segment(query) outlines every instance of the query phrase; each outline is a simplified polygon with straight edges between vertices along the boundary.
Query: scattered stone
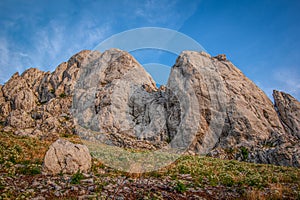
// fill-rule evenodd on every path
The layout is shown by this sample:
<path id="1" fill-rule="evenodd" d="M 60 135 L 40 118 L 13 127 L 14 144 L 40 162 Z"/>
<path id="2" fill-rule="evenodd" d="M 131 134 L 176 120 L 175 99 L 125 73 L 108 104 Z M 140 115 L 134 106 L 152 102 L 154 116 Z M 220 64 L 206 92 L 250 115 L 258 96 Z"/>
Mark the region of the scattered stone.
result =
<path id="1" fill-rule="evenodd" d="M 93 184 L 93 178 L 88 178 L 90 179 L 84 179 L 80 181 L 82 183 Z"/>
<path id="2" fill-rule="evenodd" d="M 32 198 L 32 200 L 46 200 L 46 198 L 42 196 L 39 196 Z"/>
<path id="3" fill-rule="evenodd" d="M 97 195 L 81 195 L 83 196 L 78 196 L 78 200 L 92 199 L 96 198 L 97 200 Z"/>
<path id="4" fill-rule="evenodd" d="M 73 191 L 78 191 L 79 190 L 78 187 L 74 186 L 72 186 L 71 189 Z"/>
<path id="5" fill-rule="evenodd" d="M 94 192 L 95 188 L 94 186 L 90 186 L 86 189 L 89 190 L 87 191 Z"/>

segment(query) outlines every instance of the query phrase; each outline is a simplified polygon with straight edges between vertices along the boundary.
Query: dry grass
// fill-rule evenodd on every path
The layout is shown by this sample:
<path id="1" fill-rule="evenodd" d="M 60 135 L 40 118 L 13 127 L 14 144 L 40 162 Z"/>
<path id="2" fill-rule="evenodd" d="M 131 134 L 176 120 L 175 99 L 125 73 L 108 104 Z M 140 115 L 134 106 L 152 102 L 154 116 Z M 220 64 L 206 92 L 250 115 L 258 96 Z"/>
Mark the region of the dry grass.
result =
<path id="1" fill-rule="evenodd" d="M 182 156 L 174 163 L 162 169 L 147 173 L 137 173 L 133 174 L 118 171 L 104 165 L 99 160 L 93 160 L 92 171 L 96 176 L 103 177 L 127 177 L 135 180 L 142 179 L 153 178 L 157 180 L 163 180 L 167 179 L 172 180 L 177 184 L 174 188 L 174 192 L 184 190 L 188 191 L 192 188 L 196 189 L 199 188 L 211 187 L 215 188 L 224 187 L 230 190 L 235 190 L 244 199 L 300 199 L 300 169 L 291 167 L 287 167 L 240 162 L 233 160 L 222 160 L 209 157 L 195 156 Z M 0 132 L 0 172 L 12 175 L 16 175 L 19 173 L 31 175 L 33 176 L 38 173 L 41 167 L 44 156 L 49 146 L 55 139 L 51 140 L 40 140 L 39 138 L 15 136 L 11 133 L 6 133 Z M 76 143 L 82 143 L 78 137 L 69 135 L 66 139 Z M 14 169 L 14 165 L 23 164 L 25 167 Z"/>

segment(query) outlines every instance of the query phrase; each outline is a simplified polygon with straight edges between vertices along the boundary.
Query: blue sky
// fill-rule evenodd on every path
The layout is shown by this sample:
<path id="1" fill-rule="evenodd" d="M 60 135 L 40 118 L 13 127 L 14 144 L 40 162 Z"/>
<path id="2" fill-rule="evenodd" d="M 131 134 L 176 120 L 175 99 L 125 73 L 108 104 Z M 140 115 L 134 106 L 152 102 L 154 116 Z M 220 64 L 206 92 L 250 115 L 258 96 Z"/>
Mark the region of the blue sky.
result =
<path id="1" fill-rule="evenodd" d="M 212 56 L 223 53 L 241 70 L 270 96 L 273 89 L 286 91 L 300 100 L 300 0 L 223 0 L 174 0 L 170 1 L 162 0 L 113 0 L 109 1 L 93 0 L 53 0 L 49 1 L 35 0 L 0 0 L 0 83 L 4 83 L 15 71 L 21 72 L 30 67 L 37 67 L 43 70 L 54 70 L 57 65 L 82 49 L 92 49 L 106 38 L 125 30 L 142 27 L 162 27 L 176 30 L 191 37 L 201 44 Z M 175 61 L 176 56 L 165 52 L 149 50 L 140 54 L 134 53 L 142 63 L 156 62 L 171 66 Z"/>

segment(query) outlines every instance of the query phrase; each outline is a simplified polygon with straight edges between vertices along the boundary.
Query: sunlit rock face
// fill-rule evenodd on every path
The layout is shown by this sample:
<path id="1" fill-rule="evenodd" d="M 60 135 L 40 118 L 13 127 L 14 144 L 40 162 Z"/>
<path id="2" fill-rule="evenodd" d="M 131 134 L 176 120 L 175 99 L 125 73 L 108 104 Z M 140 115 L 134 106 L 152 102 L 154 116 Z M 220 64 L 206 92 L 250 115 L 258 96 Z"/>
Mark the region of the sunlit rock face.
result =
<path id="1" fill-rule="evenodd" d="M 167 88 L 177 87 L 197 98 L 192 103 L 198 105 L 199 125 L 192 144 L 189 148 L 192 152 L 203 154 L 208 154 L 215 157 L 230 158 L 260 163 L 272 163 L 282 165 L 288 165 L 299 166 L 299 159 L 300 151 L 298 138 L 288 132 L 286 132 L 278 116 L 273 104 L 263 91 L 260 89 L 229 61 L 227 60 L 225 55 L 221 55 L 212 57 L 206 53 L 186 51 L 179 56 L 176 63 L 173 67 L 168 82 Z M 192 133 L 187 130 L 187 134 Z M 179 102 L 184 105 L 183 101 Z"/>
<path id="2" fill-rule="evenodd" d="M 39 136 L 48 138 L 52 138 L 60 134 L 72 134 L 74 131 L 73 122 L 71 119 L 70 111 L 72 103 L 72 91 L 77 79 L 79 69 L 83 60 L 91 51 L 82 51 L 70 58 L 69 61 L 61 63 L 54 72 L 44 72 L 34 68 L 31 68 L 27 70 L 20 75 L 17 73 L 12 76 L 8 82 L 1 87 L 0 100 L 0 119 L 5 126 L 2 128 L 6 131 L 11 131 L 18 135 L 22 135 Z"/>
<path id="3" fill-rule="evenodd" d="M 95 51 L 82 51 L 72 57 L 66 62 L 59 65 L 54 72 L 43 72 L 37 69 L 29 69 L 21 75 L 17 73 L 5 84 L 0 86 L 0 116 L 1 126 L 4 131 L 11 131 L 18 135 L 39 136 L 43 138 L 55 137 L 62 134 L 79 134 L 83 140 L 91 141 L 96 140 L 106 144 L 128 148 L 153 150 L 168 147 L 177 148 L 186 152 L 196 154 L 206 154 L 216 157 L 249 161 L 259 163 L 268 163 L 300 167 L 299 160 L 300 150 L 299 117 L 300 107 L 298 101 L 289 95 L 281 92 L 274 91 L 275 107 L 269 98 L 250 80 L 223 55 L 212 57 L 204 52 L 184 51 L 178 57 L 172 69 L 166 86 L 157 88 L 155 82 L 145 70 L 129 53 L 116 49 L 111 49 L 102 53 Z"/>
<path id="4" fill-rule="evenodd" d="M 300 139 L 300 103 L 295 98 L 288 94 L 283 92 L 281 92 L 274 90 L 273 95 L 275 103 L 275 107 L 278 113 L 279 117 L 282 122 L 283 125 L 287 132 L 288 132 L 299 139 Z"/>

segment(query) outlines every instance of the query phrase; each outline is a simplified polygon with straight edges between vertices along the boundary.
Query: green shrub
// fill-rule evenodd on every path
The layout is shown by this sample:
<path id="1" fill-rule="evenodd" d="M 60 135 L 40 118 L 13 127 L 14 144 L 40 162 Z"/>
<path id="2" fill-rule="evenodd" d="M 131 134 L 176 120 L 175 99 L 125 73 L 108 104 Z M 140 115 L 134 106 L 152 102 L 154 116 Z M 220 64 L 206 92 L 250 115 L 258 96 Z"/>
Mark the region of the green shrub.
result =
<path id="1" fill-rule="evenodd" d="M 77 173 L 74 174 L 71 179 L 71 184 L 79 184 L 80 182 L 84 177 L 82 173 L 78 170 Z"/>
<path id="2" fill-rule="evenodd" d="M 241 149 L 242 160 L 245 161 L 248 159 L 249 153 L 247 148 L 243 146 L 239 149 Z"/>
<path id="3" fill-rule="evenodd" d="M 232 187 L 234 185 L 234 181 L 232 177 L 230 175 L 226 174 L 222 175 L 220 177 L 221 180 L 219 181 L 224 185 L 230 187 Z"/>
<path id="4" fill-rule="evenodd" d="M 174 189 L 178 192 L 180 193 L 184 193 L 187 189 L 187 186 L 183 183 L 180 181 L 178 181 Z"/>
<path id="5" fill-rule="evenodd" d="M 64 93 L 62 93 L 58 96 L 61 98 L 64 98 L 68 96 Z"/>
<path id="6" fill-rule="evenodd" d="M 41 170 L 39 165 L 35 164 L 30 164 L 26 166 L 19 169 L 19 171 L 21 174 L 28 175 L 34 175 L 41 174 Z"/>

